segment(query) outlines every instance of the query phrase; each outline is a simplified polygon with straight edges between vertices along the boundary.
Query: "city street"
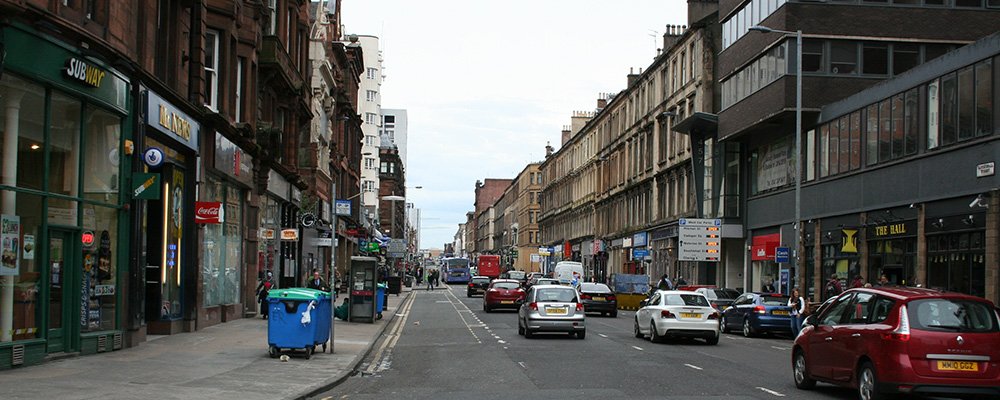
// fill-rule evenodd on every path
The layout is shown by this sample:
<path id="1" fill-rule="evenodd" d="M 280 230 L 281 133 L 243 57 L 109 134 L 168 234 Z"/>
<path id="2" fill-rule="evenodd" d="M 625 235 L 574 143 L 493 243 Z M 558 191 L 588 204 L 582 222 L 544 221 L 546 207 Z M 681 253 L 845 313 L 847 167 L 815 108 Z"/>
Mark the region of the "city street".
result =
<path id="1" fill-rule="evenodd" d="M 315 399 L 383 399 L 387 398 L 484 399 L 544 398 L 549 399 L 670 399 L 693 398 L 762 399 L 788 398 L 803 399 L 853 399 L 853 391 L 822 384 L 814 391 L 798 391 L 792 382 L 789 361 L 790 338 L 748 338 L 726 333 L 716 347 L 700 341 L 673 341 L 657 345 L 632 336 L 632 312 L 622 312 L 615 319 L 593 315 L 587 317 L 588 335 L 583 341 L 560 334 L 542 335 L 527 339 L 517 334 L 516 311 L 484 313 L 481 298 L 465 298 L 465 286 L 445 287 L 450 290 L 425 291 L 414 289 L 411 306 L 404 304 L 395 322 L 405 324 L 399 332 L 391 325 L 383 341 L 374 348 L 358 374 L 328 392 L 317 395 Z"/>

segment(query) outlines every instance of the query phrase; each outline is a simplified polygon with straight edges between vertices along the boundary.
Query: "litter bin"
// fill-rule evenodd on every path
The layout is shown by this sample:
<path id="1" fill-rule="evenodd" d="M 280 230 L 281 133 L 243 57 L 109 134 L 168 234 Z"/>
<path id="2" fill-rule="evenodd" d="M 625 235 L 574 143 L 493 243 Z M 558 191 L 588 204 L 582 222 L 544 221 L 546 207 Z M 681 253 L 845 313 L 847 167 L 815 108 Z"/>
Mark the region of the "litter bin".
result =
<path id="1" fill-rule="evenodd" d="M 400 295 L 402 288 L 402 277 L 398 276 L 387 276 L 388 289 L 388 293 L 391 294 Z"/>
<path id="2" fill-rule="evenodd" d="M 268 325 L 268 354 L 273 358 L 277 357 L 282 350 L 304 350 L 306 359 L 311 358 L 316 346 L 322 345 L 324 352 L 329 338 L 331 319 L 331 300 L 329 292 L 312 289 L 300 288 L 291 288 L 287 289 L 275 289 L 270 291 L 267 298 L 269 310 Z"/>
<path id="3" fill-rule="evenodd" d="M 387 310 L 387 306 L 388 294 L 386 290 L 386 285 L 382 283 L 378 283 L 376 291 L 376 307 L 377 319 L 382 319 L 382 311 Z"/>
<path id="4" fill-rule="evenodd" d="M 408 274 L 404 276 L 403 281 L 404 286 L 408 287 L 412 287 L 414 278 L 413 275 Z"/>

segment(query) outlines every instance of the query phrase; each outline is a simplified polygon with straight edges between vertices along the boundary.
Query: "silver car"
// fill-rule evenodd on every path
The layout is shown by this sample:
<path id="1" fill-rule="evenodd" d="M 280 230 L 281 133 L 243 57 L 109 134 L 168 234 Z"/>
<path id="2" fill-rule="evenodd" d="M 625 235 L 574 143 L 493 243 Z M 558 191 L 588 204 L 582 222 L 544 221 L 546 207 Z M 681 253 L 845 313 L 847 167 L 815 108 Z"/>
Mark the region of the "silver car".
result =
<path id="1" fill-rule="evenodd" d="M 586 332 L 584 307 L 573 287 L 558 285 L 534 285 L 530 289 L 518 311 L 518 333 L 530 339 L 537 332 L 566 332 L 584 340 Z"/>

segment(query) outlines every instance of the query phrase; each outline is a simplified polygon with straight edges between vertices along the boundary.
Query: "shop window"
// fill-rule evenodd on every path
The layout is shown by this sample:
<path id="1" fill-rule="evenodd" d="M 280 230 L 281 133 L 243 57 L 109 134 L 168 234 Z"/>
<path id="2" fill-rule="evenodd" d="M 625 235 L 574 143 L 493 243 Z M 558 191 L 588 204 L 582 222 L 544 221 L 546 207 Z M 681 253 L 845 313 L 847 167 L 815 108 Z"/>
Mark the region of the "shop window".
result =
<path id="1" fill-rule="evenodd" d="M 883 43 L 868 42 L 863 44 L 862 54 L 863 64 L 863 68 L 862 72 L 865 74 L 880 75 L 888 75 L 888 45 Z"/>
<path id="2" fill-rule="evenodd" d="M 119 147 L 121 136 L 121 117 L 103 110 L 90 107 L 86 110 L 84 118 L 87 130 L 84 159 L 84 195 L 87 199 L 114 205 L 118 203 L 119 178 L 118 174 L 120 162 Z"/>
<path id="3" fill-rule="evenodd" d="M 993 130 L 993 106 L 994 102 L 993 87 L 993 68 L 991 59 L 988 59 L 975 65 L 975 121 L 976 125 L 975 132 L 976 136 L 990 135 Z"/>
<path id="4" fill-rule="evenodd" d="M 13 325 L 0 327 L 0 343 L 41 337 L 43 303 L 39 296 L 44 281 L 42 276 L 47 270 L 41 266 L 42 240 L 42 211 L 43 199 L 38 196 L 6 190 L 0 190 L 0 227 L 0 244 L 0 277 L 13 285 L 0 285 L 0 296 L 10 296 L 14 299 L 11 307 L 0 308 L 2 320 L 11 320 Z"/>
<path id="5" fill-rule="evenodd" d="M 983 231 L 967 233 L 953 233 L 928 237 L 928 287 L 933 288 L 970 294 L 981 297 L 985 295 L 985 251 L 981 246 L 983 242 Z"/>
<path id="6" fill-rule="evenodd" d="M 80 162 L 80 137 L 81 105 L 79 101 L 64 95 L 53 92 L 51 98 L 51 105 L 52 109 L 49 126 L 50 134 L 48 173 L 48 191 L 60 194 L 76 197 L 78 193 Z"/>
<path id="7" fill-rule="evenodd" d="M 83 244 L 83 273 L 81 277 L 81 287 L 86 289 L 89 293 L 82 294 L 80 298 L 89 298 L 88 304 L 80 309 L 87 309 L 86 322 L 81 315 L 81 331 L 116 330 L 117 312 L 116 301 L 117 275 L 120 262 L 117 256 L 119 249 L 118 210 L 113 208 L 95 206 L 87 204 L 83 209 L 83 223 L 84 233 L 93 233 L 94 241 L 89 245 Z"/>
<path id="8" fill-rule="evenodd" d="M 0 97 L 6 106 L 0 110 L 0 157 L 5 165 L 10 165 L 14 168 L 4 168 L 0 165 L 0 185 L 14 186 L 29 189 L 42 190 L 45 171 L 44 146 L 44 129 L 45 89 L 15 77 L 9 73 L 3 75 L 0 85 Z M 16 132 L 6 132 L 7 128 L 13 128 Z M 10 121 L 16 115 L 17 121 Z"/>

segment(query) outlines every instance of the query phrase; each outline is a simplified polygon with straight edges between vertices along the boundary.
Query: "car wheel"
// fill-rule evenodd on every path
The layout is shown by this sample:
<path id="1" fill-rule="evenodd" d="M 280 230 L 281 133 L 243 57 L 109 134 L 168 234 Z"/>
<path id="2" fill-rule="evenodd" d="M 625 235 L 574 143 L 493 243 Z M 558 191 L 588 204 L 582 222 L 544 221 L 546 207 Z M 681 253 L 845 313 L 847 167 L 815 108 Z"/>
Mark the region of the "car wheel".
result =
<path id="1" fill-rule="evenodd" d="M 526 325 L 524 329 L 524 334 L 526 338 L 533 338 L 534 334 L 534 332 L 527 327 Z"/>
<path id="2" fill-rule="evenodd" d="M 522 326 L 521 321 L 519 318 L 518 325 L 518 335 L 522 335 L 521 336 L 525 335 L 525 329 L 523 325 Z"/>
<path id="3" fill-rule="evenodd" d="M 611 312 L 610 315 L 611 318 L 617 318 L 618 314 L 617 310 L 615 310 Z"/>
<path id="4" fill-rule="evenodd" d="M 581 339 L 579 340 L 585 339 L 586 333 L 585 329 L 584 331 L 582 331 L 576 332 L 576 335 L 577 339 Z"/>
<path id="5" fill-rule="evenodd" d="M 744 320 L 743 328 L 742 332 L 745 337 L 749 338 L 754 336 L 754 333 L 748 319 Z"/>
<path id="6" fill-rule="evenodd" d="M 721 327 L 721 331 L 724 333 L 729 333 L 730 330 L 729 330 L 726 318 L 727 317 L 723 316 L 720 323 Z"/>
<path id="7" fill-rule="evenodd" d="M 634 323 L 634 334 L 636 338 L 643 338 L 644 336 L 641 332 L 639 327 L 638 320 L 637 318 Z"/>
<path id="8" fill-rule="evenodd" d="M 663 340 L 661 336 L 659 335 L 655 325 L 651 320 L 650 327 L 651 332 L 650 337 L 650 341 L 653 343 L 659 343 Z"/>
<path id="9" fill-rule="evenodd" d="M 802 350 L 797 350 L 793 359 L 793 376 L 796 387 L 800 389 L 807 390 L 813 389 L 816 385 L 816 381 L 810 378 L 807 369 L 805 356 Z"/>
<path id="10" fill-rule="evenodd" d="M 878 391 L 878 384 L 876 372 L 873 365 L 869 362 L 866 362 L 862 364 L 858 374 L 858 398 L 862 400 L 883 400 L 889 397 L 883 394 Z"/>
<path id="11" fill-rule="evenodd" d="M 709 345 L 716 345 L 718 344 L 720 339 L 719 335 L 714 336 L 716 337 L 706 339 L 706 343 Z"/>

